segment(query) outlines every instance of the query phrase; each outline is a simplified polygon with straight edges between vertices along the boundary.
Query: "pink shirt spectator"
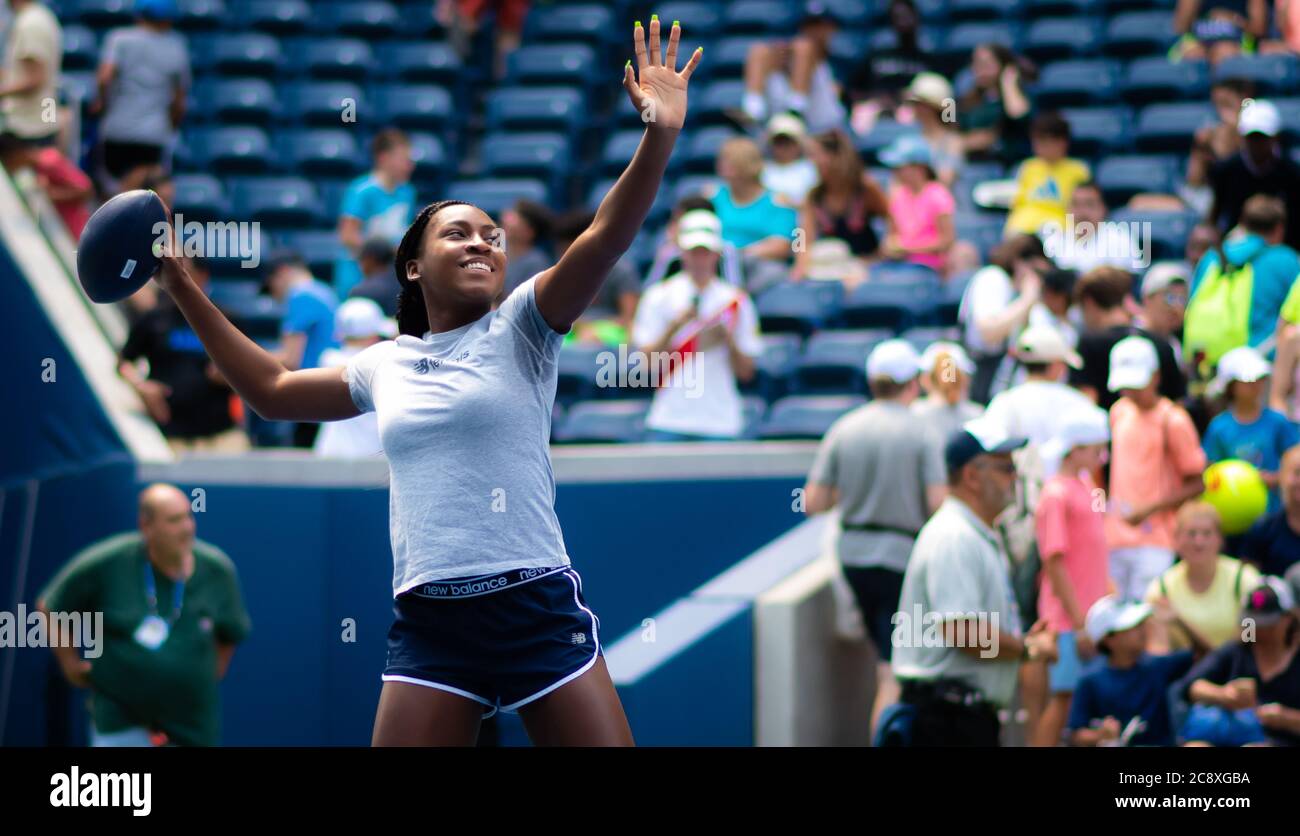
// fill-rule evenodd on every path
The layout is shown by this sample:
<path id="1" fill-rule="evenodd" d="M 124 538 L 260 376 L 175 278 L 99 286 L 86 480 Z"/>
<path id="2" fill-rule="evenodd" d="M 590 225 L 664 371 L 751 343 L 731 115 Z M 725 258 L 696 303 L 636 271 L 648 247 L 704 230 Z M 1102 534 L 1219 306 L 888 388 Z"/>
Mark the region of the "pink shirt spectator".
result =
<path id="1" fill-rule="evenodd" d="M 1036 529 L 1040 554 L 1045 564 L 1053 554 L 1060 554 L 1081 615 L 1086 614 L 1091 605 L 1107 593 L 1109 551 L 1106 543 L 1104 510 L 1094 510 L 1094 486 L 1090 477 L 1056 474 L 1044 485 L 1036 512 Z M 1039 614 L 1054 632 L 1067 632 L 1076 629 L 1062 601 L 1055 593 L 1045 570 L 1040 577 Z"/>
<path id="2" fill-rule="evenodd" d="M 1180 488 L 1185 477 L 1198 474 L 1206 467 L 1207 459 L 1200 445 L 1195 427 L 1185 410 L 1163 397 L 1153 409 L 1143 412 L 1128 398 L 1120 398 L 1110 409 L 1112 440 L 1110 474 L 1110 512 L 1107 516 L 1107 539 L 1111 549 L 1150 545 L 1172 551 L 1175 511 L 1169 510 L 1153 514 L 1136 527 L 1125 523 L 1123 517 L 1134 509 L 1167 497 Z"/>
<path id="3" fill-rule="evenodd" d="M 51 187 L 81 191 L 88 193 L 92 185 L 88 176 L 55 148 L 45 148 L 35 155 L 34 168 L 38 175 Z M 53 200 L 54 207 L 61 217 L 74 241 L 78 241 L 83 228 L 91 215 L 85 199 L 78 200 Z"/>
<path id="4" fill-rule="evenodd" d="M 908 249 L 934 246 L 941 240 L 937 221 L 944 215 L 952 215 L 955 210 L 955 202 L 949 190 L 939 182 L 930 181 L 917 193 L 896 184 L 891 188 L 889 198 L 889 210 L 899 245 Z M 907 256 L 906 261 L 927 265 L 938 271 L 942 272 L 946 264 L 946 253 L 915 253 Z"/>

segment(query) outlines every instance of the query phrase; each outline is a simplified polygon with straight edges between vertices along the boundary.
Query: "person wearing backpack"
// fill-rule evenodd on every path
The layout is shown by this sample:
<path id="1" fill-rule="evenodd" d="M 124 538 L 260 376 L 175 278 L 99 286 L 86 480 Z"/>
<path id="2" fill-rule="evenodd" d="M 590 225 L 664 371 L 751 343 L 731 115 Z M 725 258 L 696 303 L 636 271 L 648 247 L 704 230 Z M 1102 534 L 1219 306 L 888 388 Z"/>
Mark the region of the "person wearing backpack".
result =
<path id="1" fill-rule="evenodd" d="M 1300 258 L 1295 250 L 1283 244 L 1286 228 L 1286 209 L 1279 198 L 1257 194 L 1245 202 L 1238 231 L 1220 246 L 1213 248 L 1203 256 L 1193 276 L 1184 328 L 1184 356 L 1201 380 L 1209 380 L 1219 359 L 1232 349 L 1246 344 L 1267 354 L 1286 297 L 1300 270 Z"/>
<path id="2" fill-rule="evenodd" d="M 1261 576 L 1253 566 L 1221 554 L 1223 539 L 1219 514 L 1211 504 L 1197 501 L 1184 504 L 1175 518 L 1175 549 L 1180 561 L 1151 582 L 1144 598 L 1156 614 L 1148 633 L 1148 651 L 1157 654 L 1190 648 L 1198 657 L 1240 636 L 1241 626 L 1238 618 L 1243 594 L 1258 585 Z"/>

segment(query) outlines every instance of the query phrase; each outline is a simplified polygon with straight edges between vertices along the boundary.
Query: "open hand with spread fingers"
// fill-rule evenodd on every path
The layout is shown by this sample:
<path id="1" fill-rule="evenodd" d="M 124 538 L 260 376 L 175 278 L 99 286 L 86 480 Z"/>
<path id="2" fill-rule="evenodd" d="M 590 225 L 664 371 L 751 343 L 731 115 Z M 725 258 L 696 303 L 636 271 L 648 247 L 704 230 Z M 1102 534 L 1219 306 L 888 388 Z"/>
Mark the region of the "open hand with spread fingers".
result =
<path id="1" fill-rule="evenodd" d="M 635 71 L 630 60 L 625 66 L 624 85 L 633 104 L 641 114 L 648 127 L 679 129 L 683 126 L 687 105 L 687 85 L 692 74 L 702 57 L 702 47 L 696 49 L 680 72 L 676 68 L 680 28 L 675 20 L 671 28 L 666 55 L 661 54 L 660 23 L 656 16 L 650 22 L 647 47 L 645 29 L 638 20 L 634 28 Z"/>

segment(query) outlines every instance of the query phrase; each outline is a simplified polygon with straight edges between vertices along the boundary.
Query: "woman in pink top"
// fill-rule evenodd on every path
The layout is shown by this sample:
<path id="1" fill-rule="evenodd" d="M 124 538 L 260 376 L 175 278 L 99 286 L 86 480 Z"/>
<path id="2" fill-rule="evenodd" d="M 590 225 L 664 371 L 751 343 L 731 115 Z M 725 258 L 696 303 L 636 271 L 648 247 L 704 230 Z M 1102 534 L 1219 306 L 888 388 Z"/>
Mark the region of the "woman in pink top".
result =
<path id="1" fill-rule="evenodd" d="M 948 265 L 948 253 L 955 241 L 953 214 L 955 209 L 955 202 L 947 187 L 938 181 L 932 167 L 931 150 L 922 136 L 903 135 L 880 155 L 880 160 L 891 167 L 893 182 L 889 191 L 889 233 L 881 250 L 887 258 L 898 259 L 929 266 L 941 275 L 945 275 Z"/>
<path id="2" fill-rule="evenodd" d="M 1058 637 L 1058 660 L 1047 669 L 1050 698 L 1037 723 L 1030 728 L 1030 745 L 1051 746 L 1058 744 L 1068 716 L 1072 694 L 1081 675 L 1083 663 L 1096 653 L 1083 627 L 1089 607 L 1108 592 L 1108 553 L 1105 535 L 1105 501 L 1091 477 L 1105 461 L 1110 419 L 1104 410 L 1090 406 L 1064 417 L 1054 438 L 1039 449 L 1047 473 L 1059 462 L 1059 470 L 1045 483 L 1036 512 L 1036 529 L 1042 568 L 1038 605 L 1039 616 Z"/>

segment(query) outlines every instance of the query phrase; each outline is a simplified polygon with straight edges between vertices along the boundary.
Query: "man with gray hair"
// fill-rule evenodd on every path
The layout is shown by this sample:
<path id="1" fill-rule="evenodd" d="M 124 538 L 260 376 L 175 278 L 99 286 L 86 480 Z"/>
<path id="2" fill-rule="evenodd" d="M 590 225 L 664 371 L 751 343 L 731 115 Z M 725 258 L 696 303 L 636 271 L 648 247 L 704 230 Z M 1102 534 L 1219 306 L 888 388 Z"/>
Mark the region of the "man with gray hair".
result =
<path id="1" fill-rule="evenodd" d="M 51 636 L 51 645 L 64 675 L 72 685 L 91 690 L 91 746 L 215 745 L 219 742 L 220 709 L 218 683 L 225 675 L 237 644 L 244 640 L 252 627 L 242 602 L 235 566 L 219 548 L 195 539 L 195 523 L 189 497 L 173 485 L 155 484 L 144 489 L 139 498 L 138 531 L 117 535 L 91 545 L 73 558 L 44 589 L 37 602 L 42 612 L 103 612 L 104 635 L 99 638 L 101 655 L 92 662 L 82 658 L 77 649 Z"/>
<path id="2" fill-rule="evenodd" d="M 867 358 L 866 373 L 874 401 L 839 418 L 823 438 L 805 488 L 805 511 L 811 515 L 837 508 L 839 512 L 835 550 L 847 582 L 852 589 L 877 654 L 876 697 L 872 721 L 873 729 L 881 711 L 897 699 L 898 692 L 890 668 L 893 624 L 908 558 L 919 530 L 944 497 L 942 447 L 927 422 L 918 420 L 909 407 L 920 392 L 921 357 L 909 343 L 895 339 L 880 343 Z"/>

